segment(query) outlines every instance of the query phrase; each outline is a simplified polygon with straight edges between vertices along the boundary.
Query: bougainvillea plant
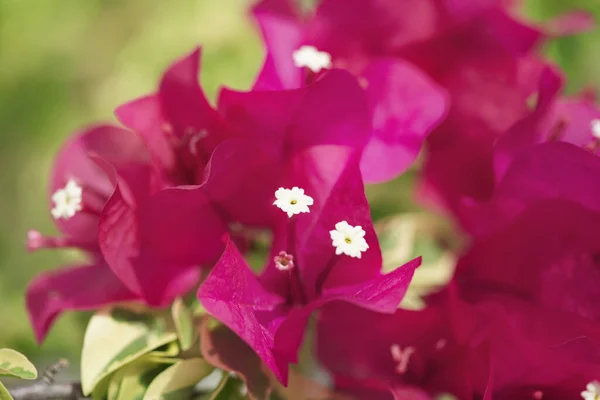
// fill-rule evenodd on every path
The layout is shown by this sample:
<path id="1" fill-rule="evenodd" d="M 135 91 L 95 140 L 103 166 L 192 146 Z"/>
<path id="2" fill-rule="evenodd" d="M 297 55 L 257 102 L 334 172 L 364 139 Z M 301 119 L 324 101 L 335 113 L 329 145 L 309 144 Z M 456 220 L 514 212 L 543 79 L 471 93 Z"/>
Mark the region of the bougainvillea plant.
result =
<path id="1" fill-rule="evenodd" d="M 594 235 L 600 223 L 600 110 L 592 93 L 563 97 L 563 73 L 541 55 L 540 45 L 558 36 L 576 34 L 592 27 L 591 17 L 581 11 L 567 14 L 540 26 L 521 20 L 511 0 L 322 0 L 308 11 L 293 0 L 262 0 L 248 11 L 263 35 L 266 59 L 250 91 L 220 90 L 214 106 L 199 86 L 200 47 L 172 63 L 162 76 L 155 93 L 115 107 L 121 125 L 97 124 L 77 132 L 58 152 L 50 179 L 49 210 L 61 234 L 53 238 L 31 229 L 27 239 L 28 250 L 74 248 L 83 251 L 88 261 L 47 271 L 32 280 L 25 298 L 35 337 L 41 344 L 58 316 L 67 311 L 93 310 L 83 344 L 80 381 L 68 395 L 112 400 L 203 399 L 600 400 L 600 239 Z M 412 236 L 406 219 L 395 225 L 372 219 L 370 188 L 416 170 L 418 176 L 413 195 L 423 209 L 433 209 L 453 223 L 449 229 L 418 228 Z M 35 368 L 20 354 L 4 349 L 0 351 L 0 374 L 35 379 Z M 434 238 L 445 262 L 432 262 L 426 239 Z M 387 197 L 400 199 L 407 186 L 386 184 Z M 59 396 L 55 391 L 35 383 L 29 393 Z M 11 393 L 16 398 L 29 398 L 25 386 Z M 426 278 L 437 273 L 450 276 L 445 280 Z M 0 384 L 0 399 L 12 398 Z"/>

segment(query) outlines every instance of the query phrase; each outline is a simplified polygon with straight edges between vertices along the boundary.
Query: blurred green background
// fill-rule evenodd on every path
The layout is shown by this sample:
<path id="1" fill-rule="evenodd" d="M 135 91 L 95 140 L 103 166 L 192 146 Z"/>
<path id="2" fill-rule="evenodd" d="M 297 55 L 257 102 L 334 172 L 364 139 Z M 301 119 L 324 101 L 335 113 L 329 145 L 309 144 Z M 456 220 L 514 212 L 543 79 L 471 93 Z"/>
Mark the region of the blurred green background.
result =
<path id="1" fill-rule="evenodd" d="M 2 138 L 0 180 L 0 318 L 0 347 L 11 347 L 23 352 L 36 361 L 66 357 L 77 363 L 86 315 L 68 315 L 60 319 L 42 348 L 35 345 L 24 307 L 23 294 L 28 281 L 40 271 L 56 267 L 73 259 L 75 254 L 44 251 L 28 255 L 24 248 L 27 229 L 36 228 L 46 235 L 55 233 L 47 207 L 46 193 L 48 174 L 55 152 L 71 133 L 91 122 L 115 120 L 112 113 L 115 106 L 135 97 L 153 91 L 164 68 L 175 58 L 189 51 L 197 44 L 203 44 L 204 55 L 201 81 L 212 98 L 220 85 L 247 89 L 258 69 L 263 55 L 258 35 L 244 13 L 250 0 L 0 0 L 0 134 Z M 598 87 L 600 79 L 596 72 L 600 57 L 600 31 L 562 39 L 547 46 L 547 53 L 566 70 L 570 80 L 568 91 L 575 91 L 587 86 Z M 523 10 L 534 20 L 544 20 L 574 7 L 588 10 L 600 17 L 600 0 L 527 0 Z M 395 206 L 397 199 L 388 201 Z"/>

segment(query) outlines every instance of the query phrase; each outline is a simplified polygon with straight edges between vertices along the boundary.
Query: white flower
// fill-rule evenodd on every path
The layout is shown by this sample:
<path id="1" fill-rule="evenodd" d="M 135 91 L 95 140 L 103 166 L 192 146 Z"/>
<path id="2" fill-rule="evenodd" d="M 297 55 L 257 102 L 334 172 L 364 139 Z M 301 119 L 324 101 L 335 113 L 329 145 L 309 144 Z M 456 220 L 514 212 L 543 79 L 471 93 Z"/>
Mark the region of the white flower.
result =
<path id="1" fill-rule="evenodd" d="M 272 203 L 285 212 L 290 218 L 294 215 L 301 213 L 309 213 L 310 211 L 309 206 L 312 206 L 314 202 L 313 198 L 304 194 L 304 190 L 298 187 L 294 187 L 291 189 L 279 188 L 275 193 L 276 200 Z"/>
<path id="2" fill-rule="evenodd" d="M 301 68 L 306 67 L 315 73 L 317 73 L 326 68 L 331 68 L 332 60 L 330 53 L 320 51 L 313 46 L 308 46 L 306 45 L 293 52 L 293 59 L 296 66 Z"/>
<path id="3" fill-rule="evenodd" d="M 595 119 L 590 122 L 590 126 L 593 138 L 600 139 L 600 119 Z"/>
<path id="4" fill-rule="evenodd" d="M 67 182 L 64 188 L 58 190 L 53 194 L 51 198 L 54 204 L 54 208 L 52 208 L 51 213 L 54 219 L 68 219 L 74 216 L 77 212 L 82 210 L 82 188 L 72 179 Z"/>
<path id="5" fill-rule="evenodd" d="M 596 381 L 591 381 L 593 382 L 588 383 L 585 391 L 581 392 L 581 397 L 585 400 L 599 400 L 600 398 L 600 382 Z"/>
<path id="6" fill-rule="evenodd" d="M 366 233 L 361 226 L 351 226 L 345 221 L 340 221 L 335 226 L 335 230 L 330 230 L 330 235 L 332 240 L 332 244 L 336 249 L 336 255 L 345 254 L 351 257 L 361 258 L 362 252 L 364 252 L 370 247 L 364 238 Z"/>

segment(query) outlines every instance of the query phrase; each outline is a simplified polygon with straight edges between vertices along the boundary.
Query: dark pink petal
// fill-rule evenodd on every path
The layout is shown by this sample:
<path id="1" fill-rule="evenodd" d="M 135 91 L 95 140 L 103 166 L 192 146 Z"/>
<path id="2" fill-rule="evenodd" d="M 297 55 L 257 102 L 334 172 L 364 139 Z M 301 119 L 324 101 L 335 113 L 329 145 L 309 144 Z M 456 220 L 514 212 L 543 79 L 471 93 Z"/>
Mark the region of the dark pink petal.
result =
<path id="1" fill-rule="evenodd" d="M 365 182 L 378 182 L 392 179 L 406 170 L 415 160 L 420 151 L 426 137 L 440 122 L 445 115 L 447 108 L 447 100 L 445 91 L 432 82 L 429 78 L 408 63 L 388 59 L 371 63 L 363 73 L 367 86 L 366 90 L 370 105 L 373 124 L 373 135 L 366 148 L 361 163 L 361 168 Z"/>
<path id="2" fill-rule="evenodd" d="M 473 387 L 470 372 L 471 365 L 481 366 L 474 359 L 470 359 L 469 350 L 464 347 L 471 339 L 476 347 L 478 339 L 473 335 L 481 333 L 485 325 L 478 320 L 459 326 L 468 334 L 463 337 L 456 334 L 454 325 L 458 322 L 454 315 L 465 313 L 470 315 L 471 311 L 463 306 L 457 312 L 445 307 L 434 307 L 419 311 L 398 310 L 394 315 L 380 314 L 350 305 L 336 303 L 324 309 L 318 321 L 317 332 L 317 346 L 318 356 L 328 370 L 335 374 L 363 380 L 379 380 L 381 387 L 398 388 L 409 386 L 419 387 L 431 393 L 449 392 L 457 394 L 459 398 L 471 398 Z M 397 345 L 405 360 L 402 364 L 392 356 L 392 345 Z"/>
<path id="3" fill-rule="evenodd" d="M 144 292 L 138 275 L 136 271 L 137 260 L 139 256 L 139 236 L 137 215 L 133 204 L 128 203 L 118 185 L 117 188 L 105 206 L 100 219 L 98 237 L 98 241 L 103 255 L 112 271 L 130 290 L 142 296 Z"/>
<path id="4" fill-rule="evenodd" d="M 224 142 L 216 148 L 205 170 L 204 182 L 201 189 L 207 194 L 226 220 L 239 222 L 245 225 L 264 227 L 273 226 L 274 222 L 282 217 L 283 213 L 273 205 L 275 190 L 285 181 L 284 177 L 286 174 L 284 161 L 271 148 L 271 143 L 262 144 L 250 139 L 235 139 Z"/>
<path id="5" fill-rule="evenodd" d="M 554 69 L 550 67 L 546 67 L 542 72 L 539 83 L 537 102 L 535 109 L 533 111 L 513 125 L 509 130 L 500 137 L 495 146 L 495 161 L 496 178 L 500 179 L 514 158 L 521 151 L 536 143 L 555 139 L 544 137 L 547 127 L 544 123 L 552 109 L 555 100 L 563 84 L 563 80 L 560 74 Z"/>
<path id="6" fill-rule="evenodd" d="M 432 64 L 428 69 L 448 91 L 451 97 L 452 107 L 444 123 L 427 138 L 428 151 L 423 170 L 423 186 L 428 193 L 434 193 L 443 207 L 453 212 L 461 222 L 465 217 L 462 210 L 466 202 L 477 203 L 487 201 L 494 193 L 495 177 L 493 161 L 495 139 L 530 112 L 525 101 L 535 88 L 532 82 L 537 84 L 540 67 L 537 62 L 531 63 L 515 58 L 504 50 L 488 48 L 482 44 L 481 53 L 470 54 L 467 50 L 453 49 L 458 44 L 446 40 L 426 51 L 414 61 L 421 65 Z M 452 66 L 434 65 L 440 52 L 447 52 L 448 59 L 453 60 Z"/>
<path id="7" fill-rule="evenodd" d="M 419 257 L 399 267 L 392 272 L 385 274 L 366 282 L 349 286 L 333 287 L 324 291 L 322 297 L 325 299 L 334 299 L 348 302 L 370 310 L 382 313 L 393 313 L 397 308 L 404 296 L 412 279 L 415 270 L 421 263 L 421 258 Z"/>
<path id="8" fill-rule="evenodd" d="M 215 209 L 203 190 L 195 186 L 181 186 L 162 190 L 153 195 L 139 207 L 140 239 L 141 250 L 147 253 L 149 257 L 160 263 L 185 266 L 213 264 L 220 256 L 224 248 L 224 236 L 227 231 L 226 222 Z"/>
<path id="9" fill-rule="evenodd" d="M 369 139 L 371 132 L 370 121 L 366 96 L 356 80 L 345 71 L 332 70 L 315 83 L 302 89 L 283 91 L 263 91 L 237 92 L 229 90 L 223 90 L 220 95 L 218 108 L 229 122 L 246 134 L 248 138 L 273 141 L 274 148 L 285 155 L 289 155 L 315 145 L 335 144 L 349 146 L 360 151 Z"/>
<path id="10" fill-rule="evenodd" d="M 446 146 L 442 149 L 430 149 L 422 173 L 421 191 L 427 195 L 426 202 L 436 198 L 436 206 L 453 212 L 461 222 L 464 218 L 462 208 L 465 201 L 478 203 L 485 201 L 491 197 L 494 191 L 495 179 L 493 167 L 493 141 L 485 139 L 467 140 Z"/>
<path id="11" fill-rule="evenodd" d="M 253 90 L 275 90 L 300 88 L 304 85 L 306 78 L 305 68 L 300 68 L 295 65 L 293 59 L 293 53 L 301 46 L 303 33 L 301 23 L 291 9 L 290 4 L 283 5 L 284 1 L 264 1 L 253 8 L 253 15 L 260 27 L 267 53 L 263 66 L 253 86 Z M 284 7 L 288 10 L 276 10 L 270 3 L 278 3 L 277 8 Z"/>
<path id="12" fill-rule="evenodd" d="M 223 255 L 210 274 L 200 287 L 198 294 L 198 298 L 209 313 L 222 322 L 241 337 L 249 345 L 285 385 L 287 381 L 287 363 L 281 362 L 273 352 L 274 342 L 274 333 L 279 320 L 284 316 L 282 308 L 284 299 L 265 290 L 258 281 L 233 243 L 230 240 Z"/>
<path id="13" fill-rule="evenodd" d="M 100 222 L 99 240 L 101 249 L 110 267 L 125 284 L 151 304 L 163 304 L 188 291 L 197 283 L 200 276 L 200 267 L 215 262 L 223 248 L 222 236 L 226 231 L 226 226 L 221 217 L 215 210 L 203 191 L 194 187 L 188 188 L 166 189 L 146 198 L 139 205 L 133 205 L 124 198 L 120 183 L 118 188 L 110 199 L 105 208 Z"/>
<path id="14" fill-rule="evenodd" d="M 209 104 L 198 81 L 201 50 L 197 49 L 174 63 L 165 71 L 157 93 L 128 103 L 118 108 L 116 114 L 123 124 L 139 133 L 147 145 L 155 161 L 172 180 L 189 184 L 196 183 L 195 174 L 201 171 L 215 146 L 223 140 L 234 135 L 217 111 Z"/>
<path id="15" fill-rule="evenodd" d="M 543 304 L 555 310 L 564 310 L 592 319 L 600 318 L 600 294 L 597 290 L 600 280 L 600 272 L 597 265 L 597 254 L 600 254 L 600 236 L 595 228 L 600 221 L 600 216 L 562 199 L 539 201 L 533 206 L 528 208 L 508 226 L 496 233 L 475 241 L 473 245 L 460 261 L 457 270 L 457 279 L 465 296 L 488 290 L 499 290 Z"/>
<path id="16" fill-rule="evenodd" d="M 301 344 L 308 321 L 312 312 L 319 308 L 327 307 L 328 303 L 336 301 L 347 302 L 372 311 L 391 314 L 397 309 L 400 302 L 404 296 L 416 268 L 420 265 L 421 259 L 419 258 L 410 262 L 390 273 L 360 284 L 332 288 L 324 291 L 319 298 L 305 306 L 291 310 L 276 332 L 275 345 L 278 353 L 282 355 L 291 363 L 296 363 Z"/>
<path id="17" fill-rule="evenodd" d="M 126 288 L 105 264 L 98 264 L 98 265 L 70 267 L 40 274 L 28 286 L 26 296 L 27 309 L 38 343 L 43 342 L 50 328 L 57 317 L 65 311 L 82 310 L 96 310 L 108 304 L 128 301 L 139 300 L 137 296 Z"/>
<path id="18" fill-rule="evenodd" d="M 344 394 L 351 395 L 353 399 L 362 400 L 400 400 L 413 399 L 413 397 L 406 397 L 414 395 L 414 400 L 434 400 L 429 396 L 427 396 L 426 392 L 405 386 L 391 387 L 380 380 L 376 378 L 364 379 L 349 377 L 337 374 L 334 374 L 333 378 L 334 386 L 337 392 Z"/>
<path id="19" fill-rule="evenodd" d="M 172 64 L 162 77 L 159 89 L 158 95 L 162 109 L 167 119 L 172 125 L 175 134 L 179 136 L 186 135 L 186 131 L 193 130 L 197 132 L 207 129 L 206 136 L 203 140 L 203 147 L 210 143 L 209 148 L 213 148 L 224 139 L 228 138 L 230 133 L 225 123 L 220 115 L 209 103 L 198 81 L 200 68 L 201 54 L 201 49 L 197 48 L 188 55 Z"/>
<path id="20" fill-rule="evenodd" d="M 394 400 L 402 400 L 406 399 L 417 400 L 432 400 L 433 398 L 428 394 L 425 391 L 415 388 L 396 387 L 391 389 L 391 391 L 394 397 Z"/>
<path id="21" fill-rule="evenodd" d="M 354 0 L 323 0 L 317 9 L 313 24 L 310 30 L 310 37 L 319 49 L 330 52 L 334 58 L 350 59 L 350 64 L 356 63 L 354 59 L 369 56 L 383 56 L 395 51 L 404 46 L 431 38 L 439 29 L 439 12 L 434 1 L 426 0 L 408 0 L 400 2 L 393 0 L 370 1 Z M 411 13 L 405 13 L 409 8 Z"/>
<path id="22" fill-rule="evenodd" d="M 275 15 L 279 15 L 284 16 L 290 18 L 300 18 L 300 12 L 299 5 L 293 0 L 261 0 L 254 5 L 252 9 L 252 13 L 263 12 L 267 12 L 271 13 Z"/>
<path id="23" fill-rule="evenodd" d="M 536 200 L 559 198 L 571 201 L 596 212 L 600 211 L 600 204 L 598 200 L 600 193 L 600 182 L 597 178 L 600 170 L 600 159 L 587 151 L 566 143 L 557 142 L 540 144 L 523 153 L 513 161 L 504 178 L 498 187 L 493 204 L 500 208 L 504 216 L 515 215 Z"/>
<path id="24" fill-rule="evenodd" d="M 598 377 L 600 356 L 598 344 L 600 330 L 596 322 L 570 314 L 538 306 L 514 297 L 490 292 L 480 300 L 496 308 L 497 318 L 503 322 L 490 332 L 492 343 L 491 361 L 493 366 L 494 398 L 511 399 L 507 393 L 524 393 L 527 389 L 540 390 L 552 399 L 575 398 L 584 389 L 586 384 Z M 552 397 L 557 393 L 569 394 L 564 397 Z"/>
<path id="25" fill-rule="evenodd" d="M 109 125 L 98 125 L 86 129 L 76 135 L 66 143 L 57 156 L 54 166 L 50 188 L 50 196 L 58 190 L 63 188 L 70 179 L 75 180 L 83 189 L 84 212 L 79 212 L 73 217 L 69 219 L 59 219 L 55 221 L 62 232 L 70 236 L 76 237 L 81 242 L 95 242 L 97 234 L 98 216 L 104 204 L 112 193 L 114 186 L 104 170 L 89 156 L 93 155 L 102 157 L 117 168 L 148 162 L 148 155 L 142 143 L 134 133 L 118 127 Z M 55 206 L 50 199 L 50 207 Z"/>
<path id="26" fill-rule="evenodd" d="M 242 92 L 224 88 L 219 92 L 218 109 L 226 119 L 239 130 L 244 131 L 247 137 L 257 140 L 273 142 L 274 151 L 281 151 L 286 138 L 282 132 L 286 131 L 293 121 L 306 93 L 306 89 L 271 91 L 260 91 Z"/>
<path id="27" fill-rule="evenodd" d="M 443 0 L 442 2 L 444 7 L 453 19 L 463 22 L 463 23 L 477 17 L 480 17 L 483 13 L 502 5 L 501 4 L 501 0 Z"/>
<path id="28" fill-rule="evenodd" d="M 156 165 L 167 171 L 174 170 L 177 166 L 176 154 L 168 133 L 172 129 L 168 124 L 166 117 L 163 115 L 158 97 L 157 95 L 150 95 L 129 102 L 118 107 L 115 111 L 117 118 L 126 126 L 139 134 L 145 143 Z"/>
<path id="29" fill-rule="evenodd" d="M 487 12 L 479 22 L 480 26 L 478 26 L 479 31 L 484 35 L 488 35 L 495 40 L 502 46 L 516 56 L 525 55 L 535 48 L 544 38 L 543 33 L 534 26 L 530 26 L 522 22 L 517 20 L 507 12 L 499 8 Z"/>

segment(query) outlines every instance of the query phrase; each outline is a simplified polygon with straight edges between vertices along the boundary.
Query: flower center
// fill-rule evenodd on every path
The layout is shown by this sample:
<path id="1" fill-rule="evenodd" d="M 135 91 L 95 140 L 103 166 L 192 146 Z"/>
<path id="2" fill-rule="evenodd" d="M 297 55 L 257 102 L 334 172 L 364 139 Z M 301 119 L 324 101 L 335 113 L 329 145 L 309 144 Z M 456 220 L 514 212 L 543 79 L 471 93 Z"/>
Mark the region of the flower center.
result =
<path id="1" fill-rule="evenodd" d="M 297 204 L 297 200 L 296 199 L 292 199 L 290 202 L 291 205 L 295 205 Z"/>
<path id="2" fill-rule="evenodd" d="M 351 244 L 352 242 L 352 240 L 350 238 L 346 237 L 345 240 L 346 243 Z"/>
<path id="3" fill-rule="evenodd" d="M 284 271 L 291 270 L 294 266 L 293 257 L 294 256 L 284 251 L 280 251 L 278 255 L 274 257 L 274 260 L 276 268 L 282 271 Z"/>

